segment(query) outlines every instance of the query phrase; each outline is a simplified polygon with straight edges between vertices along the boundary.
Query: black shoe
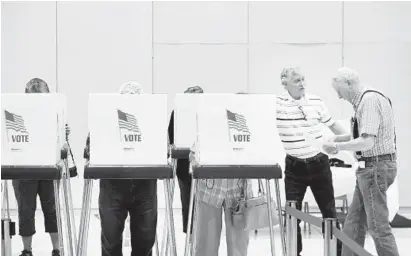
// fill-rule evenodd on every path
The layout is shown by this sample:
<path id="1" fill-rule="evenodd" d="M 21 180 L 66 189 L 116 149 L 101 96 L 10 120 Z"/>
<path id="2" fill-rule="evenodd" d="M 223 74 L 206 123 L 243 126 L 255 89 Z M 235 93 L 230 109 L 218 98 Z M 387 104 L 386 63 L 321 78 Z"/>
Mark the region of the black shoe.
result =
<path id="1" fill-rule="evenodd" d="M 54 249 L 52 252 L 52 256 L 60 256 L 60 251 L 58 249 Z"/>
<path id="2" fill-rule="evenodd" d="M 33 256 L 32 252 L 27 250 L 23 250 L 21 254 L 19 255 L 22 256 Z"/>

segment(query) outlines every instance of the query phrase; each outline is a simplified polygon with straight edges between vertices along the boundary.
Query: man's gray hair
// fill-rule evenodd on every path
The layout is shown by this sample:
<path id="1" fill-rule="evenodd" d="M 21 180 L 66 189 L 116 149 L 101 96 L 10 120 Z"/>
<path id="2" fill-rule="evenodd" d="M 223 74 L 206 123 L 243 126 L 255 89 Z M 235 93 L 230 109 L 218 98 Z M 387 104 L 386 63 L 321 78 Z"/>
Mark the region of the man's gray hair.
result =
<path id="1" fill-rule="evenodd" d="M 50 93 L 49 88 L 46 82 L 43 80 L 39 78 L 34 78 L 27 82 L 25 90 L 26 93 Z"/>
<path id="2" fill-rule="evenodd" d="M 281 79 L 283 85 L 285 85 L 284 79 L 288 79 L 294 77 L 299 71 L 300 73 L 300 67 L 287 67 L 289 68 L 285 68 L 282 70 L 280 79 Z"/>
<path id="3" fill-rule="evenodd" d="M 337 74 L 333 79 L 334 81 L 338 81 L 345 80 L 345 81 L 350 83 L 351 84 L 359 84 L 360 80 L 359 78 L 359 74 L 354 70 L 350 68 L 346 67 L 342 67 L 337 70 Z"/>

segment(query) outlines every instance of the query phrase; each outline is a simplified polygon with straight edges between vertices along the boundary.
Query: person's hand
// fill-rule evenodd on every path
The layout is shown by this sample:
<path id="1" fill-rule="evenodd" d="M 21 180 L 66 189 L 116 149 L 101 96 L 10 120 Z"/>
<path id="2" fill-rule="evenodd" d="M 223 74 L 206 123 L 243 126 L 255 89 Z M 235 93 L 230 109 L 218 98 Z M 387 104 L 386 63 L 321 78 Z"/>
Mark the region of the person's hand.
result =
<path id="1" fill-rule="evenodd" d="M 332 143 L 336 142 L 337 136 L 338 135 L 334 135 L 330 136 L 330 137 L 326 139 L 326 141 Z"/>
<path id="2" fill-rule="evenodd" d="M 331 154 L 337 154 L 338 152 L 338 150 L 335 143 L 333 142 L 326 142 L 323 144 L 323 148 L 326 153 Z"/>

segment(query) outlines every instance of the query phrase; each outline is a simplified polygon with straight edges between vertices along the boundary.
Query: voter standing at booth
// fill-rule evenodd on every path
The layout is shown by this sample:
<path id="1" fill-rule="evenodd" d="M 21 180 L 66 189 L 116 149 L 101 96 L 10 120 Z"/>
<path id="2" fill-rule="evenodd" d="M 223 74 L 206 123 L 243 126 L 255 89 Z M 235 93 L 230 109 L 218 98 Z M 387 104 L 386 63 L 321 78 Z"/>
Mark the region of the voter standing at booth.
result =
<path id="1" fill-rule="evenodd" d="M 190 197 L 192 177 L 189 173 L 189 159 L 177 159 L 177 168 L 176 173 L 178 180 L 180 190 L 180 194 L 182 209 L 183 228 L 183 232 L 186 233 L 187 231 L 189 208 Z M 169 143 L 172 145 L 174 144 L 174 111 L 172 111 L 168 128 Z M 194 86 L 186 89 L 185 93 L 203 93 L 203 89 L 199 86 Z"/>
<path id="2" fill-rule="evenodd" d="M 125 223 L 128 213 L 130 216 L 131 251 L 131 256 L 151 256 L 153 246 L 155 242 L 157 221 L 157 179 L 100 179 L 99 210 L 101 226 L 101 244 L 102 256 L 118 256 L 122 255 L 122 242 Z M 120 94 L 142 94 L 142 87 L 137 83 L 132 81 L 122 85 L 120 89 Z M 84 157 L 89 160 L 90 158 L 90 134 L 87 139 Z"/>
<path id="3" fill-rule="evenodd" d="M 45 232 L 49 233 L 51 240 L 53 249 L 51 255 L 56 256 L 60 256 L 59 245 L 59 239 L 57 222 L 56 211 L 54 188 L 53 180 L 13 180 L 12 182 L 18 206 L 19 234 L 22 238 L 23 246 L 23 250 L 20 256 L 32 256 L 32 236 L 36 233 L 35 224 L 35 216 L 37 200 L 37 195 L 39 196 L 44 218 Z M 50 93 L 47 83 L 41 79 L 37 78 L 33 78 L 26 84 L 25 93 Z M 66 124 L 66 137 L 69 137 L 70 130 Z"/>

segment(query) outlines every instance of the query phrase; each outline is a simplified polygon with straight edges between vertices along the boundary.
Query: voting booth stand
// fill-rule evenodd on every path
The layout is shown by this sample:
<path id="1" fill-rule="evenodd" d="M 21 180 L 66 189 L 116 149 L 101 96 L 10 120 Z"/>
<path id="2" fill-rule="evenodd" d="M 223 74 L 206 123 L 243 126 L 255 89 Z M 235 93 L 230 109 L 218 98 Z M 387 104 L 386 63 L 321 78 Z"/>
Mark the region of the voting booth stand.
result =
<path id="1" fill-rule="evenodd" d="M 271 197 L 271 179 L 275 180 L 277 211 L 284 256 L 285 254 L 285 241 L 278 179 L 282 179 L 282 170 L 278 163 L 283 160 L 276 154 L 283 148 L 276 129 L 276 95 L 244 95 L 204 94 L 197 97 L 196 105 L 191 107 L 196 109 L 195 122 L 196 130 L 195 144 L 191 147 L 192 155 L 190 165 L 191 172 L 193 179 L 191 190 L 187 233 L 186 237 L 185 256 L 195 255 L 195 238 L 197 231 L 198 197 L 196 193 L 200 179 L 266 179 L 268 217 L 270 236 L 271 254 L 275 255 L 274 231 L 273 226 L 278 223 L 273 223 L 274 213 L 272 209 L 274 203 Z M 177 118 L 176 127 L 177 135 L 190 122 L 181 120 Z M 178 107 L 175 111 L 176 118 L 180 113 Z M 180 96 L 180 100 L 184 101 L 184 96 Z M 193 232 L 191 229 L 192 221 L 193 223 Z"/>
<path id="2" fill-rule="evenodd" d="M 164 188 L 166 205 L 167 237 L 171 242 L 169 249 L 172 256 L 176 255 L 174 224 L 172 207 L 171 184 L 174 177 L 173 169 L 167 159 L 168 148 L 167 137 L 167 95 L 132 95 L 110 94 L 89 94 L 89 118 L 88 122 L 90 135 L 90 161 L 85 165 L 84 174 L 85 180 L 79 238 L 78 245 L 78 256 L 87 256 L 87 242 L 91 210 L 91 199 L 93 179 L 151 179 L 164 180 Z"/>
<path id="3" fill-rule="evenodd" d="M 65 97 L 60 94 L 2 94 L 2 165 L 1 174 L 3 195 L 2 216 L 2 254 L 8 256 L 12 256 L 11 238 L 16 232 L 15 224 L 11 222 L 9 210 L 9 201 L 8 180 L 53 180 L 60 249 L 61 255 L 75 256 L 76 236 L 70 182 L 67 154 L 67 150 L 63 149 L 66 139 L 65 131 L 66 119 L 65 111 L 66 105 Z"/>

